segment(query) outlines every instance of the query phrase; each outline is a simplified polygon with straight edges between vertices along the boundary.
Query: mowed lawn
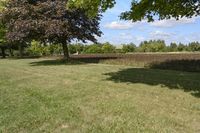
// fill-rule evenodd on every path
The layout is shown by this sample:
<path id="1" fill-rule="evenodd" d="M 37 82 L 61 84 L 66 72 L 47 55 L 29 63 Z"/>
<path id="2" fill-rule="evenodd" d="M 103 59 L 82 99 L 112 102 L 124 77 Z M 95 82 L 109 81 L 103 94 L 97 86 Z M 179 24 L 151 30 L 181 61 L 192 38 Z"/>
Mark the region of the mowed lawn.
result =
<path id="1" fill-rule="evenodd" d="M 123 133 L 146 132 L 171 133 L 175 132 L 186 133 L 200 133 L 200 73 L 194 73 L 163 70 L 158 70 L 139 68 L 134 68 L 129 66 L 94 64 L 67 64 L 57 61 L 42 59 L 24 59 L 18 60 L 6 59 L 0 61 L 0 132 L 9 132 L 14 133 L 19 132 L 23 133 L 34 132 L 58 132 L 73 133 L 71 132 L 84 133 L 90 132 L 99 133 Z"/>

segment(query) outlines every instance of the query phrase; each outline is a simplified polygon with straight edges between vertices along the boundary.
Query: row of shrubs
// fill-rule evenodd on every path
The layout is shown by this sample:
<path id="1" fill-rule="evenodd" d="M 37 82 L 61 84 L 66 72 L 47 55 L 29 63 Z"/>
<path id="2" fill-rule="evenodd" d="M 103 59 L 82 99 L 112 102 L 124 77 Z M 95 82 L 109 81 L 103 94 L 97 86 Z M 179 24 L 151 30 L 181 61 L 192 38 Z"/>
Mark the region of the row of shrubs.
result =
<path id="1" fill-rule="evenodd" d="M 117 47 L 107 42 L 102 44 L 97 44 L 85 45 L 80 43 L 74 44 L 70 44 L 69 47 L 69 51 L 71 54 L 75 54 L 75 53 L 79 54 L 83 53 L 87 54 L 94 53 L 120 53 L 139 52 L 179 52 L 186 51 L 191 52 L 200 51 L 200 43 L 198 42 L 194 42 L 190 43 L 187 45 L 182 44 L 182 43 L 177 44 L 175 43 L 171 43 L 168 47 L 163 40 L 151 40 L 149 41 L 140 42 L 142 43 L 138 46 L 132 43 L 128 44 L 122 44 L 121 47 Z M 27 48 L 30 53 L 34 55 L 46 55 L 61 54 L 62 52 L 62 47 L 59 45 L 45 45 L 47 46 L 42 45 L 35 41 L 34 40 L 31 44 L 31 46 Z"/>
<path id="2" fill-rule="evenodd" d="M 182 43 L 177 44 L 175 43 L 171 43 L 168 47 L 163 40 L 151 40 L 149 41 L 145 41 L 143 42 L 138 46 L 132 43 L 128 44 L 123 44 L 119 46 L 114 45 L 107 42 L 105 43 L 100 44 L 100 43 L 88 45 L 83 44 L 79 43 L 75 44 L 69 44 L 69 50 L 70 54 L 89 54 L 108 53 L 123 53 L 142 52 L 178 52 L 187 51 L 189 52 L 200 51 L 200 43 L 198 42 L 194 42 L 190 43 L 187 45 L 182 44 Z M 42 44 L 36 41 L 32 41 L 30 45 L 25 47 L 24 48 L 24 54 L 28 56 L 43 56 L 54 55 L 58 55 L 62 54 L 62 49 L 61 45 L 57 44 Z M 17 54 L 17 48 L 15 48 L 14 53 L 15 54 Z"/>

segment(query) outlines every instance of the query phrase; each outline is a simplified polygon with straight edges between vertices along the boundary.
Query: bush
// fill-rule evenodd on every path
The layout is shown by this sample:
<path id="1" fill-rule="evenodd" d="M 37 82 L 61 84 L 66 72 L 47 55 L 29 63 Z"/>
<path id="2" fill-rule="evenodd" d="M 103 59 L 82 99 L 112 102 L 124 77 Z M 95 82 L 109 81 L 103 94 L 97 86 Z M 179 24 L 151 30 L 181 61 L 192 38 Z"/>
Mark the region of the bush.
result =
<path id="1" fill-rule="evenodd" d="M 115 49 L 116 49 L 114 46 L 107 42 L 108 43 L 103 44 L 102 48 L 102 52 L 105 53 L 115 53 Z"/>
<path id="2" fill-rule="evenodd" d="M 69 48 L 69 53 L 72 54 L 73 54 L 77 52 L 75 45 L 71 45 L 70 43 Z"/>
<path id="3" fill-rule="evenodd" d="M 124 53 L 135 52 L 136 50 L 136 45 L 132 43 L 129 43 L 131 44 L 123 45 L 122 50 Z"/>
<path id="4" fill-rule="evenodd" d="M 94 45 L 89 45 L 85 46 L 84 51 L 84 53 L 103 53 L 101 47 L 101 45 L 99 44 L 92 44 Z"/>
<path id="5" fill-rule="evenodd" d="M 35 56 L 41 56 L 42 55 L 41 50 L 42 52 L 42 48 L 40 43 L 36 41 L 32 41 L 31 44 L 31 45 L 28 49 L 28 53 L 29 51 L 30 55 Z"/>
<path id="6" fill-rule="evenodd" d="M 62 47 L 59 45 L 51 44 L 47 44 L 49 45 L 45 46 L 40 43 L 36 41 L 32 41 L 31 44 L 31 46 L 27 48 L 29 49 L 27 50 L 29 54 L 29 55 L 34 56 L 44 56 L 53 55 L 57 55 L 62 53 Z"/>

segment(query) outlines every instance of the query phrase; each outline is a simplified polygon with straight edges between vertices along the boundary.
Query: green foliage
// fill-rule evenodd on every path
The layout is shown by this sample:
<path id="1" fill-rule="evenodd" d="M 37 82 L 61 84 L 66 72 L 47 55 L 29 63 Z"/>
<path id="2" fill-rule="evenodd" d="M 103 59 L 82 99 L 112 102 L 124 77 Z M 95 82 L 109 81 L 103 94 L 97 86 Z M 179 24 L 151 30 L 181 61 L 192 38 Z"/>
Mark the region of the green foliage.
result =
<path id="1" fill-rule="evenodd" d="M 124 53 L 135 52 L 136 50 L 136 45 L 132 43 L 124 45 L 123 44 L 122 50 Z"/>
<path id="2" fill-rule="evenodd" d="M 70 43 L 69 48 L 70 55 L 71 54 L 73 54 L 77 52 L 76 49 L 75 45 L 71 45 Z"/>
<path id="3" fill-rule="evenodd" d="M 83 53 L 115 53 L 116 51 L 114 50 L 116 50 L 115 46 L 111 45 L 111 44 L 107 42 L 103 44 L 97 44 L 85 45 L 83 49 Z"/>
<path id="4" fill-rule="evenodd" d="M 105 53 L 114 53 L 116 48 L 108 42 L 107 42 L 103 44 L 102 48 L 102 52 Z"/>
<path id="5" fill-rule="evenodd" d="M 76 48 L 76 52 L 80 53 L 79 54 L 83 52 L 84 46 L 83 44 L 77 43 L 79 44 L 74 44 L 75 48 Z"/>
<path id="6" fill-rule="evenodd" d="M 192 52 L 196 51 L 200 51 L 200 43 L 198 42 L 191 42 L 190 44 L 189 42 L 188 49 L 190 51 L 194 51 Z"/>
<path id="7" fill-rule="evenodd" d="M 179 44 L 177 47 L 177 51 L 181 52 L 182 51 L 186 51 L 186 46 L 184 44 L 180 43 Z"/>
<path id="8" fill-rule="evenodd" d="M 5 46 L 6 44 L 5 45 L 6 41 L 6 37 L 5 39 L 6 32 L 6 28 L 4 24 L 3 24 L 1 20 L 0 21 L 0 46 Z M 1 9 L 3 5 L 1 1 L 0 3 L 0 11 L 1 13 Z"/>
<path id="9" fill-rule="evenodd" d="M 160 19 L 169 19 L 173 17 L 174 18 L 178 19 L 183 17 L 187 17 L 189 18 L 193 16 L 197 16 L 200 15 L 200 4 L 199 0 L 133 0 L 132 3 L 130 11 L 125 12 L 121 14 L 121 18 L 123 19 L 135 21 L 140 21 L 144 19 L 146 19 L 149 21 L 155 21 L 153 20 L 157 17 Z"/>
<path id="10" fill-rule="evenodd" d="M 41 48 L 42 50 L 41 45 L 40 43 L 36 41 L 32 41 L 31 44 L 32 45 L 28 48 L 28 52 L 29 51 L 31 55 L 34 55 L 39 56 L 37 55 L 41 56 L 42 55 Z"/>
<path id="11" fill-rule="evenodd" d="M 184 17 L 188 17 L 196 16 L 200 14 L 200 10 L 199 5 L 200 7 L 200 2 L 197 0 L 172 0 L 168 1 L 162 0 L 132 0 L 130 11 L 127 11 L 121 14 L 121 18 L 136 21 L 141 21 L 142 19 L 146 19 L 149 21 L 153 21 L 156 15 L 157 17 L 158 15 L 159 19 L 168 19 L 173 17 L 174 18 L 178 19 Z M 102 12 L 106 11 L 107 9 L 111 8 L 115 5 L 116 1 L 114 0 L 68 0 L 68 5 L 69 9 L 78 8 L 82 8 L 86 9 L 90 17 L 91 16 L 95 16 L 98 12 L 99 10 Z"/>
<path id="12" fill-rule="evenodd" d="M 100 12 L 105 12 L 107 9 L 112 8 L 115 4 L 116 3 L 115 0 L 69 0 L 67 5 L 69 9 L 80 8 L 84 9 L 86 10 L 88 15 L 92 17 L 96 16 L 100 10 Z"/>
<path id="13" fill-rule="evenodd" d="M 6 3 L 6 0 L 1 0 L 0 3 L 0 10 L 1 12 L 4 8 Z"/>
<path id="14" fill-rule="evenodd" d="M 140 44 L 139 49 L 141 52 L 162 52 L 166 51 L 166 45 L 164 41 L 162 40 L 152 40 L 148 41 L 145 41 Z"/>
<path id="15" fill-rule="evenodd" d="M 53 44 L 49 45 L 50 56 L 51 55 L 60 55 L 62 52 L 62 48 L 60 44 Z"/>
<path id="16" fill-rule="evenodd" d="M 77 44 L 70 44 L 69 46 L 69 50 L 70 54 L 78 53 L 78 54 L 82 53 L 84 49 L 84 45 L 79 43 Z"/>
<path id="17" fill-rule="evenodd" d="M 85 46 L 84 51 L 84 53 L 102 53 L 102 46 L 99 44 L 92 44 L 94 45 L 89 45 Z"/>
<path id="18" fill-rule="evenodd" d="M 61 54 L 62 48 L 60 45 L 50 44 L 52 45 L 46 45 L 39 43 L 41 42 L 36 41 L 32 41 L 31 44 L 31 46 L 27 48 L 29 49 L 27 50 L 30 55 L 35 56 L 41 56 L 56 55 Z"/>
<path id="19" fill-rule="evenodd" d="M 11 42 L 18 42 L 18 44 L 27 43 L 31 42 L 32 40 L 36 40 L 42 42 L 47 42 L 51 44 L 55 43 L 58 44 L 62 44 L 64 54 L 65 58 L 69 58 L 69 54 L 68 50 L 67 43 L 75 39 L 79 41 L 85 42 L 87 40 L 94 42 L 96 42 L 96 36 L 101 36 L 102 33 L 99 26 L 100 16 L 101 16 L 99 12 L 92 18 L 87 15 L 87 9 L 79 7 L 74 9 L 70 10 L 66 8 L 68 1 L 64 0 L 59 0 L 55 1 L 49 0 L 42 1 L 16 0 L 9 0 L 6 6 L 1 15 L 1 19 L 6 26 L 7 30 L 7 39 Z M 43 51 L 46 53 L 50 52 L 45 47 Z"/>
<path id="20" fill-rule="evenodd" d="M 175 43 L 171 43 L 169 49 L 170 52 L 176 52 L 177 50 L 177 44 Z"/>

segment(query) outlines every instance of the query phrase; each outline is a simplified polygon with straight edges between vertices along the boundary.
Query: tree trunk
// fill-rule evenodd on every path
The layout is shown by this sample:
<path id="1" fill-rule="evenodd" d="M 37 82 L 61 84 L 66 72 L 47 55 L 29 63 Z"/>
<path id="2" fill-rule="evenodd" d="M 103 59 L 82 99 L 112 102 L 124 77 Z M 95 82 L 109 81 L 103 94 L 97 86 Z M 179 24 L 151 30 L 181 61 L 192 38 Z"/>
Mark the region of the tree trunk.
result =
<path id="1" fill-rule="evenodd" d="M 6 58 L 5 49 L 4 47 L 1 47 L 2 54 L 2 58 Z"/>
<path id="2" fill-rule="evenodd" d="M 20 43 L 19 45 L 19 55 L 22 59 L 23 55 L 23 47 Z"/>
<path id="3" fill-rule="evenodd" d="M 14 56 L 13 51 L 11 46 L 9 46 L 9 53 L 12 58 Z"/>
<path id="4" fill-rule="evenodd" d="M 65 41 L 63 41 L 62 46 L 63 48 L 64 58 L 68 60 L 70 58 L 68 48 L 67 42 Z"/>

